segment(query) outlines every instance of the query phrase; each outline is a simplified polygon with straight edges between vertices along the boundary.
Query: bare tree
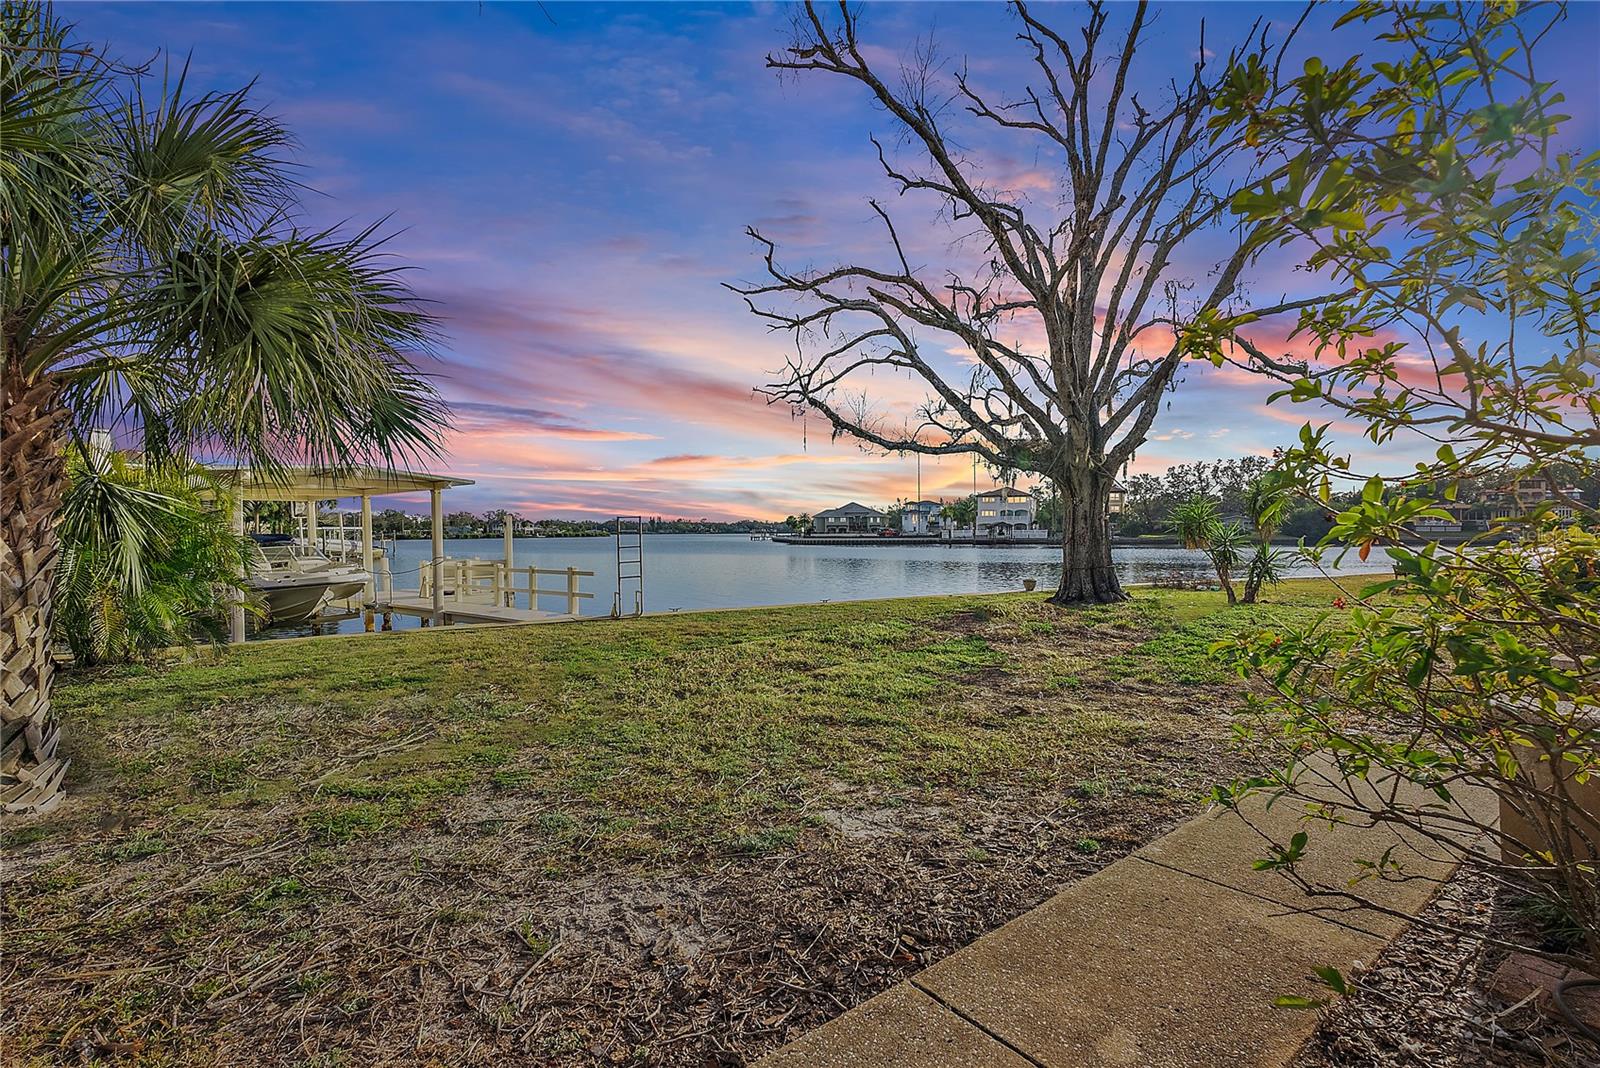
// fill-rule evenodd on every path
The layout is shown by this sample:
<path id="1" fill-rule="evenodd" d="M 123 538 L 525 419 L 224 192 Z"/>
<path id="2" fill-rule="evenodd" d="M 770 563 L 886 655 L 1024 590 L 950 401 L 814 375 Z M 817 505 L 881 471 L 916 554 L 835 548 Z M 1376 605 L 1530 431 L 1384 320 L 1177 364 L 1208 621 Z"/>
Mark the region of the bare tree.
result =
<path id="1" fill-rule="evenodd" d="M 1107 6 L 1091 2 L 1076 34 L 1057 33 L 1019 1 L 1012 6 L 1037 84 L 1012 101 L 991 100 L 962 69 L 946 69 L 929 43 L 889 83 L 858 39 L 858 12 L 843 3 L 829 16 L 809 1 L 797 17 L 795 41 L 766 60 L 771 69 L 839 75 L 861 84 L 895 123 L 903 150 L 892 153 L 874 136 L 879 161 L 901 196 L 931 198 L 951 235 L 949 264 L 915 264 L 889 210 L 871 201 L 885 238 L 885 264 L 792 270 L 780 264 L 776 244 L 752 227 L 748 232 L 764 248 L 765 280 L 731 287 L 775 330 L 793 333 L 796 353 L 762 390 L 771 400 L 819 412 L 840 433 L 887 451 L 977 455 L 1001 472 L 1032 472 L 1053 481 L 1064 499 L 1062 584 L 1053 599 L 1059 603 L 1110 602 L 1124 598 L 1111 559 L 1107 500 L 1117 472 L 1144 441 L 1187 355 L 1215 349 L 1214 338 L 1243 321 L 1240 287 L 1244 271 L 1281 231 L 1268 220 L 1242 224 L 1227 211 L 1232 191 L 1265 178 L 1242 142 L 1241 125 L 1217 127 L 1209 103 L 1220 78 L 1244 58 L 1280 61 L 1287 39 L 1274 48 L 1255 29 L 1221 64 L 1208 61 L 1203 30 L 1191 69 L 1147 102 L 1129 80 L 1148 22 L 1147 4 L 1131 10 L 1126 31 L 1109 36 Z M 1055 202 L 1041 206 L 985 177 L 983 160 L 965 150 L 965 124 L 980 137 L 1008 130 L 1059 171 Z M 883 368 L 918 379 L 929 391 L 913 413 L 896 413 L 875 402 L 862 380 Z M 947 356 L 956 346 L 970 353 L 970 364 Z M 1258 315 L 1302 306 L 1284 301 Z"/>

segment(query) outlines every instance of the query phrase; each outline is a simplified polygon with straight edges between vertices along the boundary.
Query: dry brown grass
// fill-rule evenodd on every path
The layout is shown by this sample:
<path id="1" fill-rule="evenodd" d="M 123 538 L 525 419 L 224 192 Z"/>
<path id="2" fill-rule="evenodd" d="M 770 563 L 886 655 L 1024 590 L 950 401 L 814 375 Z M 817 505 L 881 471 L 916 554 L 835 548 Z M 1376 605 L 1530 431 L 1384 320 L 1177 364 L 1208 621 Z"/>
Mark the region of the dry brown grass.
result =
<path id="1" fill-rule="evenodd" d="M 46 822 L 8 827 L 4 1037 L 8 1063 L 704 1065 L 741 1065 L 1020 913 L 1195 811 L 1209 784 L 1239 769 L 1227 742 L 1235 689 L 1204 656 L 1208 637 L 1263 617 L 1219 610 L 1216 595 L 1168 593 L 1107 609 L 1067 613 L 1024 597 L 959 598 L 691 616 L 622 624 L 422 633 L 255 648 L 149 675 L 128 671 L 69 682 L 60 698 L 79 757 L 73 800 Z M 1323 588 L 1289 587 L 1291 613 L 1328 600 Z"/>

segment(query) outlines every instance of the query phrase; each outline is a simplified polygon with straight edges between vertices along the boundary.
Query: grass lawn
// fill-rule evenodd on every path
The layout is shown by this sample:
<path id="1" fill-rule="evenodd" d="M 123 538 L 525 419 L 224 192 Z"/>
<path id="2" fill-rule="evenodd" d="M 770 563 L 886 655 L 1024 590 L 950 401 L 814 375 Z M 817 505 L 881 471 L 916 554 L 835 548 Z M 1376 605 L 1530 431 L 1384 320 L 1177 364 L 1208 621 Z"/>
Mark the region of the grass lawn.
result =
<path id="1" fill-rule="evenodd" d="M 900 600 L 564 625 L 454 629 L 249 645 L 165 667 L 62 675 L 57 699 L 73 760 L 71 800 L 48 818 L 5 825 L 6 1063 L 104 1061 L 146 1064 L 743 1064 L 1012 917 L 1195 812 L 1211 783 L 1244 767 L 1228 741 L 1240 687 L 1206 657 L 1207 643 L 1233 630 L 1328 609 L 1337 591 L 1327 582 L 1283 584 L 1265 606 L 1227 610 L 1216 593 L 1146 591 L 1124 606 L 1066 612 L 1025 594 Z"/>

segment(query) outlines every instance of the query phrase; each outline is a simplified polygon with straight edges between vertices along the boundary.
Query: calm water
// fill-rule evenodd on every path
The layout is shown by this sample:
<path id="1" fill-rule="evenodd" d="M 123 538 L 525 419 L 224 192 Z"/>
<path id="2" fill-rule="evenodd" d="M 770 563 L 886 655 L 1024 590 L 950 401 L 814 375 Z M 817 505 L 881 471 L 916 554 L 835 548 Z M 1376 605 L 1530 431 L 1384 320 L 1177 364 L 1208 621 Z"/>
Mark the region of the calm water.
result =
<path id="1" fill-rule="evenodd" d="M 1041 591 L 1055 586 L 1060 577 L 1060 549 L 1049 544 L 1016 548 L 945 545 L 804 546 L 751 540 L 745 535 L 665 535 L 645 537 L 645 608 L 653 612 L 1022 589 L 1023 579 L 1035 578 Z M 616 584 L 615 544 L 612 538 L 540 538 L 515 541 L 515 566 L 561 569 L 570 566 L 597 573 L 580 581 L 582 590 L 596 595 L 582 604 L 584 615 L 609 615 Z M 1173 547 L 1136 546 L 1113 550 L 1123 582 L 1146 582 L 1178 571 L 1202 579 L 1212 574 L 1202 554 Z M 416 570 L 427 561 L 430 547 L 426 540 L 394 542 L 392 563 L 398 587 L 416 588 Z M 448 539 L 445 544 L 448 557 L 501 559 L 502 541 L 497 539 Z M 359 619 L 269 632 L 264 636 L 360 630 Z M 1286 570 L 1291 576 L 1316 574 L 1310 566 L 1298 560 Z M 1352 556 L 1347 570 L 1352 573 L 1378 570 L 1371 564 L 1359 565 Z M 541 605 L 549 611 L 564 611 L 562 599 L 548 599 Z M 396 616 L 395 626 L 416 626 L 416 620 Z M 564 584 L 560 578 L 548 577 L 540 580 L 549 587 Z"/>

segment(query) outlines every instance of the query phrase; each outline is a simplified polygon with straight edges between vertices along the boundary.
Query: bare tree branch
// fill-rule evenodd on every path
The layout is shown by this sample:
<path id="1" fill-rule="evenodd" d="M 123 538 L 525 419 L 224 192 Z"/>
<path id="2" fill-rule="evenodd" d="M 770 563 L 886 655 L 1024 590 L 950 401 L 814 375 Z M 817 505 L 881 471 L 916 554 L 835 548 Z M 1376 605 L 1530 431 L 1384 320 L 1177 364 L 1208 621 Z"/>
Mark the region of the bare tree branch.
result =
<path id="1" fill-rule="evenodd" d="M 914 264 L 900 230 L 884 205 L 870 202 L 886 233 L 886 261 L 798 271 L 781 265 L 774 242 L 751 229 L 762 250 L 765 280 L 731 286 L 773 330 L 791 334 L 796 352 L 762 389 L 771 401 L 818 411 L 838 433 L 892 452 L 974 453 L 1001 471 L 1034 473 L 1054 481 L 1070 506 L 1061 601 L 1118 599 L 1122 594 L 1111 569 L 1106 504 L 1116 473 L 1143 443 L 1185 358 L 1185 332 L 1237 304 L 1241 279 L 1274 229 L 1267 222 L 1242 230 L 1226 209 L 1234 187 L 1262 179 L 1234 131 L 1209 128 L 1209 104 L 1217 79 L 1202 40 L 1187 77 L 1168 83 L 1155 107 L 1131 89 L 1149 7 L 1134 6 L 1121 30 L 1109 38 L 1115 9 L 1093 1 L 1074 33 L 1059 32 L 1019 0 L 1012 7 L 1036 82 L 1007 99 L 977 82 L 965 66 L 944 67 L 931 43 L 918 49 L 893 79 L 867 58 L 855 9 L 807 3 L 796 18 L 794 42 L 766 60 L 773 70 L 829 73 L 859 83 L 892 121 L 903 142 L 895 154 L 872 138 L 882 170 L 902 199 L 928 201 L 952 227 L 973 226 L 953 240 L 951 263 L 936 272 Z M 984 177 L 983 161 L 964 150 L 968 125 L 991 139 L 997 134 L 1033 140 L 1040 159 L 1058 161 L 1060 201 L 1041 205 Z M 874 406 L 856 379 L 877 370 L 907 376 L 926 386 L 926 399 L 911 412 Z M 1220 72 L 1246 51 L 1271 60 L 1263 34 L 1253 28 Z M 1200 252 L 1212 260 L 1204 287 L 1187 277 Z M 1110 60 L 1097 58 L 1103 44 L 1116 50 Z"/>

